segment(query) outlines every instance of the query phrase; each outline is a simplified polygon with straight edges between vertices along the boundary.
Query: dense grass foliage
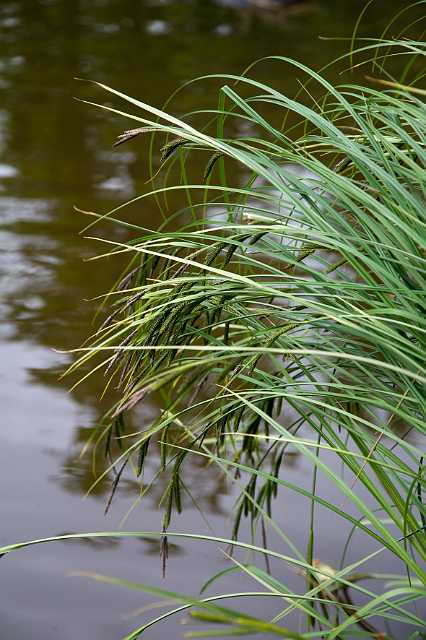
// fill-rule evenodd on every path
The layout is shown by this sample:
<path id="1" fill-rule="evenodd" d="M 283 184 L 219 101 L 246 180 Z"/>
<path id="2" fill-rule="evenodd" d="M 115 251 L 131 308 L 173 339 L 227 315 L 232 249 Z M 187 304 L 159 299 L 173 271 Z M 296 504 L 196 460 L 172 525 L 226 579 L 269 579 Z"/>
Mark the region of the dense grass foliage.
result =
<path id="1" fill-rule="evenodd" d="M 299 596 L 258 568 L 239 566 L 265 588 L 265 594 L 284 594 L 291 603 L 270 623 L 244 619 L 220 609 L 202 614 L 206 620 L 233 624 L 240 632 L 262 631 L 287 637 L 371 637 L 377 630 L 368 620 L 373 616 L 422 627 L 421 617 L 405 605 L 425 595 L 424 473 L 422 448 L 425 429 L 426 337 L 425 93 L 413 71 L 426 54 L 423 43 L 407 40 L 366 43 L 360 53 L 373 61 L 370 83 L 333 86 L 322 76 L 291 60 L 276 57 L 284 72 L 305 73 L 308 79 L 296 100 L 249 77 L 222 76 L 217 109 L 206 114 L 205 128 L 190 125 L 195 116 L 180 120 L 101 84 L 103 89 L 141 110 L 141 115 L 126 114 L 141 127 L 123 133 L 118 143 L 152 132 L 152 150 L 160 133 L 167 136 L 162 152 L 160 176 L 166 175 L 165 183 L 135 200 L 141 205 L 145 197 L 163 198 L 169 190 L 185 189 L 189 204 L 174 216 L 174 224 L 153 231 L 119 221 L 117 209 L 101 217 L 132 228 L 133 239 L 124 243 L 107 241 L 111 254 L 129 253 L 130 269 L 111 296 L 112 313 L 73 368 L 100 355 L 110 382 L 118 384 L 121 396 L 98 435 L 108 446 L 124 432 L 126 415 L 151 393 L 162 395 L 161 414 L 127 439 L 116 465 L 132 463 L 138 477 L 154 443 L 162 442 L 158 472 L 169 474 L 164 498 L 164 532 L 168 529 L 173 509 L 180 511 L 186 458 L 193 454 L 217 462 L 220 473 L 236 474 L 245 482 L 236 509 L 233 540 L 237 540 L 242 515 L 250 516 L 253 525 L 271 523 L 272 500 L 282 485 L 310 499 L 310 539 L 305 556 L 282 534 L 291 553 L 284 558 L 305 573 L 308 591 Z M 360 585 L 354 569 L 369 562 L 367 557 L 336 572 L 314 559 L 315 511 L 315 507 L 330 510 L 360 534 L 403 563 L 407 573 L 378 595 Z M 296 451 L 313 465 L 312 490 L 295 485 L 282 469 L 289 451 Z M 296 607 L 306 614 L 308 635 L 292 633 L 277 623 Z M 344 509 L 316 491 L 318 475 L 325 476 L 346 499 Z M 204 183 L 192 183 L 185 166 L 194 153 L 204 168 Z M 406 62 L 400 82 L 386 73 L 385 61 L 399 56 Z M 301 100 L 313 90 L 315 83 L 322 89 L 322 99 Z M 348 588 L 365 599 L 355 608 Z M 245 135 L 235 135 L 242 122 Z M 170 175 L 179 179 L 170 186 Z"/>
<path id="2" fill-rule="evenodd" d="M 162 157 L 152 190 L 106 214 L 95 216 L 94 223 L 107 220 L 126 227 L 132 238 L 124 242 L 102 239 L 110 255 L 129 254 L 129 269 L 107 299 L 112 312 L 71 369 L 93 363 L 93 371 L 106 370 L 108 385 L 119 386 L 120 398 L 97 431 L 98 443 L 115 456 L 116 486 L 126 464 L 139 478 L 159 441 L 161 449 L 156 478 L 163 473 L 168 479 L 162 502 L 166 533 L 174 510 L 181 511 L 187 456 L 202 456 L 218 465 L 218 471 L 242 482 L 231 540 L 238 547 L 292 565 L 305 578 L 306 591 L 298 593 L 254 563 L 233 560 L 233 570 L 244 572 L 259 586 L 259 592 L 217 595 L 202 601 L 164 592 L 181 604 L 176 612 L 192 606 L 196 619 L 217 624 L 203 635 L 259 634 L 291 638 L 392 638 L 392 623 L 408 624 L 405 637 L 419 638 L 424 620 L 412 603 L 425 597 L 425 525 L 423 452 L 426 410 L 426 212 L 425 208 L 426 118 L 422 87 L 425 47 L 420 41 L 366 42 L 358 55 L 373 62 L 370 81 L 332 86 L 325 77 L 296 62 L 278 57 L 269 62 L 283 65 L 283 73 L 305 74 L 304 87 L 295 99 L 255 80 L 254 75 L 222 76 L 217 109 L 179 119 L 103 85 L 98 85 L 131 106 L 131 113 L 107 105 L 103 108 L 136 121 L 139 128 L 124 132 L 118 143 L 149 134 L 153 151 L 161 137 Z M 354 533 L 375 549 L 337 570 L 315 559 L 316 509 L 327 510 L 341 521 L 348 546 Z M 302 550 L 273 522 L 274 500 L 282 486 L 309 501 L 307 550 Z M 156 231 L 119 217 L 128 204 L 140 211 L 146 198 L 156 198 L 163 213 L 167 206 L 167 192 L 181 190 L 188 202 Z M 215 600 L 243 596 L 273 597 L 278 609 L 274 620 L 261 620 L 215 604 Z M 282 537 L 280 551 L 237 538 L 243 516 Z M 161 412 L 134 432 L 126 433 L 126 417 L 151 394 L 161 399 Z M 384 552 L 406 570 L 401 575 L 383 576 L 382 587 L 366 587 L 364 580 L 382 578 L 368 570 L 371 559 Z M 286 456 L 295 450 L 313 468 L 310 490 L 294 483 L 286 470 Z M 316 489 L 321 477 L 345 499 L 338 502 Z M 386 63 L 398 57 L 404 64 L 398 83 L 386 70 Z M 304 625 L 297 631 L 285 623 L 295 609 L 303 615 Z M 202 181 L 192 181 L 188 158 L 198 158 Z M 137 638 L 146 627 L 140 627 L 127 638 Z"/>

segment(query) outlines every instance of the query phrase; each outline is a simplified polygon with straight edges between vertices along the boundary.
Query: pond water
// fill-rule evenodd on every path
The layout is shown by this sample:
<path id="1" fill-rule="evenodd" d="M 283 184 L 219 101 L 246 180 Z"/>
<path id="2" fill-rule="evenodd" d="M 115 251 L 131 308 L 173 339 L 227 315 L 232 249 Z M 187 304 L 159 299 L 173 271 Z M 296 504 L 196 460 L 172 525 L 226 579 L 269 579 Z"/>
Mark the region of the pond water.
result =
<path id="1" fill-rule="evenodd" d="M 86 262 L 99 248 L 78 233 L 87 221 L 73 211 L 73 205 L 101 211 L 142 190 L 147 176 L 147 158 L 142 144 L 112 150 L 111 142 L 126 125 L 72 99 L 88 92 L 73 77 L 97 79 L 160 107 L 175 88 L 195 76 L 213 72 L 238 73 L 254 60 L 272 54 L 295 57 L 318 68 L 342 51 L 342 41 L 317 39 L 319 35 L 348 36 L 363 3 L 357 0 L 317 0 L 274 10 L 250 8 L 246 2 L 142 0 L 1 0 L 0 7 L 0 375 L 1 428 L 0 435 L 0 544 L 68 532 L 118 529 L 137 496 L 130 477 L 121 484 L 108 516 L 103 515 L 111 479 L 107 479 L 85 498 L 93 479 L 90 457 L 79 458 L 80 451 L 108 403 L 99 399 L 103 381 L 93 378 L 69 393 L 70 381 L 59 378 L 70 357 L 56 352 L 79 346 L 92 330 L 95 305 L 87 300 L 108 289 L 119 273 L 116 262 Z M 0 562 L 0 636 L 6 640 L 118 639 L 152 612 L 141 614 L 139 608 L 157 599 L 70 575 L 79 571 L 92 571 L 193 593 L 212 572 L 226 566 L 226 559 L 212 544 L 178 542 L 171 547 L 167 582 L 162 581 L 158 544 L 144 540 L 120 542 L 111 538 L 94 542 L 57 543 L 7 556 Z M 229 535 L 233 502 L 232 491 L 214 469 L 202 469 L 194 463 L 191 486 L 210 526 L 217 535 Z M 307 504 L 285 494 L 276 507 L 287 534 L 305 544 Z M 326 563 L 339 562 L 343 534 L 329 514 L 318 513 L 321 535 L 317 552 Z M 159 491 L 132 511 L 123 528 L 131 530 L 158 530 L 161 520 L 157 506 Z M 207 103 L 214 107 L 216 86 L 206 85 L 187 88 L 173 103 L 175 112 L 189 111 Z M 388 16 L 403 3 L 391 0 L 374 3 L 362 28 L 363 35 L 379 34 Z M 278 66 L 260 67 L 258 76 L 292 92 L 297 80 Z M 176 530 L 207 531 L 205 521 L 190 503 L 174 524 Z M 287 471 L 302 484 L 311 482 L 310 470 L 297 460 Z M 177 637 L 174 621 L 148 631 L 146 638 Z M 158 224 L 158 212 L 147 204 L 142 213 L 146 227 Z M 302 580 L 283 566 L 278 576 L 292 584 Z M 252 590 L 242 579 L 235 579 L 231 588 Z M 386 559 L 378 560 L 376 568 L 386 568 Z M 272 605 L 261 605 L 265 616 Z"/>

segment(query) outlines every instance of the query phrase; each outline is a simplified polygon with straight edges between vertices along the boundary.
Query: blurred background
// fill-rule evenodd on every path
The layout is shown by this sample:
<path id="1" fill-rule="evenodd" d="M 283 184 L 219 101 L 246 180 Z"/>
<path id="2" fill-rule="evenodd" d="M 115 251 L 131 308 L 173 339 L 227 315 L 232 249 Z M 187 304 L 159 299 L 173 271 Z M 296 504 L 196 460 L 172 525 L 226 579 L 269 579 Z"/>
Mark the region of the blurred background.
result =
<path id="1" fill-rule="evenodd" d="M 173 91 L 195 76 L 218 72 L 239 73 L 253 61 L 268 55 L 289 55 L 317 69 L 348 49 L 349 40 L 318 38 L 322 36 L 349 38 L 364 2 L 359 0 L 314 0 L 286 2 L 262 0 L 0 0 L 0 288 L 0 544 L 72 531 L 114 530 L 119 527 L 138 494 L 131 477 L 123 480 L 108 516 L 103 515 L 111 480 L 107 477 L 88 497 L 84 497 L 94 479 L 90 456 L 79 457 L 83 446 L 109 402 L 99 400 L 103 381 L 92 377 L 70 394 L 70 381 L 59 378 L 71 357 L 56 352 L 77 347 L 94 329 L 93 318 L 97 305 L 89 299 L 108 290 L 119 274 L 119 265 L 112 261 L 86 262 L 100 248 L 78 234 L 88 220 L 73 211 L 73 206 L 103 212 L 143 191 L 148 174 L 147 151 L 142 142 L 111 148 L 116 135 L 131 124 L 75 101 L 73 96 L 95 96 L 74 77 L 96 79 L 160 108 Z M 118 639 L 142 619 L 139 608 L 151 599 L 68 575 L 77 570 L 90 570 L 195 593 L 205 577 L 225 566 L 225 558 L 210 544 L 172 545 L 167 583 L 162 582 L 157 543 L 142 540 L 123 542 L 108 539 L 95 543 L 58 543 L 3 558 L 0 563 L 0 636 L 6 640 Z M 216 534 L 228 536 L 233 499 L 231 490 L 213 467 L 201 470 L 194 460 L 192 490 Z M 179 92 L 169 108 L 178 114 L 217 104 L 217 83 L 196 83 Z M 359 28 L 362 36 L 379 36 L 391 15 L 406 4 L 399 0 L 376 0 L 369 8 Z M 123 526 L 130 530 L 156 530 L 159 526 L 158 490 L 141 505 L 136 505 Z M 255 76 L 291 94 L 297 87 L 297 77 L 286 67 L 274 63 L 258 65 Z M 305 505 L 290 495 L 279 504 L 280 518 L 290 536 L 303 536 Z M 339 557 L 341 537 L 333 520 L 320 512 L 324 527 L 323 561 L 332 564 Z M 175 524 L 175 530 L 206 530 L 207 525 L 191 503 Z M 135 213 L 146 227 L 155 228 L 159 221 L 158 210 L 147 202 Z M 301 461 L 289 458 L 288 471 L 300 484 L 311 480 Z M 151 630 L 146 638 L 176 637 L 174 622 Z M 146 404 L 143 409 L 147 416 L 156 408 Z"/>

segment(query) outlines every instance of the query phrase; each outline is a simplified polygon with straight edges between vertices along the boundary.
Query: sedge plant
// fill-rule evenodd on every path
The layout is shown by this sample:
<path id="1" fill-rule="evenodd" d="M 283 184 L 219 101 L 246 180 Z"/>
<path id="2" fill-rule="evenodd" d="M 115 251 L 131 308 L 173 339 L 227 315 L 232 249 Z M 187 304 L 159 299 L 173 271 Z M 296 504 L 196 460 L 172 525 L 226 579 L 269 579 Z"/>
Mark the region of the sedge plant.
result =
<path id="1" fill-rule="evenodd" d="M 153 170 L 150 190 L 105 214 L 93 214 L 89 228 L 100 222 L 123 226 L 128 240 L 98 239 L 105 247 L 100 256 L 128 256 L 129 268 L 105 300 L 111 311 L 88 345 L 81 348 L 71 371 L 83 366 L 107 372 L 108 386 L 117 386 L 120 396 L 96 432 L 96 444 L 114 456 L 114 490 L 125 466 L 141 478 L 147 460 L 158 460 L 155 477 L 165 476 L 163 531 L 157 532 L 166 553 L 166 536 L 202 539 L 252 552 L 252 560 L 230 559 L 230 572 L 242 572 L 259 590 L 189 597 L 114 578 L 94 577 L 176 600 L 177 608 L 134 630 L 126 639 L 139 637 L 152 623 L 189 608 L 196 620 L 214 624 L 191 636 L 259 635 L 292 638 L 393 638 L 392 624 L 406 629 L 404 637 L 420 638 L 424 624 L 426 537 L 424 444 L 426 407 L 426 122 L 424 78 L 425 43 L 403 38 L 363 42 L 357 53 L 360 65 L 370 63 L 369 79 L 362 83 L 352 81 L 336 86 L 301 63 L 278 56 L 268 60 L 306 78 L 296 98 L 255 79 L 255 69 L 241 76 L 221 75 L 217 107 L 181 119 L 102 84 L 97 86 L 128 107 L 97 105 L 135 124 L 118 138 L 119 144 L 149 144 Z M 170 532 L 172 512 L 181 511 L 187 459 L 195 455 L 217 465 L 217 472 L 239 480 L 239 492 L 230 539 Z M 294 492 L 309 503 L 307 549 L 300 549 L 274 520 L 274 500 L 282 489 Z M 327 511 L 342 524 L 342 566 L 333 568 L 315 556 L 317 508 Z M 154 199 L 164 214 L 170 192 L 187 195 L 187 204 L 170 213 L 159 229 L 145 229 L 137 217 L 122 219 L 123 210 L 141 211 L 147 199 Z M 265 620 L 234 610 L 227 601 L 236 598 L 273 598 L 277 614 Z M 298 592 L 259 564 L 262 556 L 294 567 L 303 579 Z M 313 470 L 310 489 L 297 484 L 286 471 L 287 454 L 295 450 Z M 160 399 L 161 409 L 151 421 L 127 433 L 126 422 L 150 395 Z M 271 528 L 282 538 L 279 551 L 253 537 L 247 542 L 240 539 L 240 525 L 248 516 L 252 530 Z M 404 570 L 396 576 L 381 576 L 368 570 L 371 562 L 382 553 Z M 355 534 L 372 550 L 347 563 L 346 552 Z M 339 501 L 317 489 L 322 478 L 343 499 Z M 391 76 L 390 65 L 401 64 L 399 78 Z M 291 613 L 300 612 L 303 623 L 293 626 Z M 157 148 L 161 148 L 160 166 L 153 166 Z M 192 179 L 195 157 L 200 179 Z M 220 574 L 207 587 L 216 586 Z"/>

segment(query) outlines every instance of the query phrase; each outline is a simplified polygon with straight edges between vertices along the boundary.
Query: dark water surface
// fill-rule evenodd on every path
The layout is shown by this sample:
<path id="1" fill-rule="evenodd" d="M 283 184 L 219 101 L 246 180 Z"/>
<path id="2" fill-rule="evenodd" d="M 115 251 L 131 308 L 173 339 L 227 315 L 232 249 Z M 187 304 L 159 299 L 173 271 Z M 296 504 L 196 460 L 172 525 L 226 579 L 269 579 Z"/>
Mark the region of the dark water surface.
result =
<path id="1" fill-rule="evenodd" d="M 112 150 L 111 141 L 126 125 L 72 99 L 74 95 L 88 95 L 87 88 L 72 79 L 76 76 L 100 80 L 159 107 L 177 86 L 197 75 L 222 71 L 237 73 L 255 59 L 271 54 L 290 55 L 318 68 L 342 51 L 343 42 L 319 40 L 317 35 L 348 36 L 363 3 L 355 0 L 320 0 L 277 12 L 244 9 L 244 2 L 125 0 L 0 0 L 0 393 L 1 411 L 0 452 L 0 544 L 72 531 L 115 530 L 137 496 L 130 477 L 121 484 L 110 514 L 103 516 L 111 479 L 105 479 L 89 497 L 83 498 L 93 479 L 90 457 L 78 458 L 95 422 L 107 405 L 99 400 L 103 381 L 92 378 L 69 394 L 70 382 L 58 378 L 70 358 L 54 351 L 78 346 L 91 331 L 95 304 L 86 300 L 108 289 L 119 273 L 116 262 L 84 262 L 100 248 L 77 234 L 87 221 L 73 211 L 73 205 L 102 211 L 143 190 L 148 168 L 142 144 Z M 157 543 L 144 540 L 121 542 L 111 539 L 95 542 L 55 543 L 8 556 L 0 561 L 0 640 L 101 640 L 114 640 L 157 610 L 142 614 L 137 609 L 157 599 L 69 575 L 77 571 L 94 571 L 195 594 L 205 577 L 227 565 L 225 557 L 211 544 L 178 542 L 171 550 L 167 582 L 162 581 Z M 213 530 L 219 535 L 229 535 L 233 498 L 229 488 L 214 468 L 204 469 L 193 463 L 191 487 Z M 280 525 L 305 548 L 307 505 L 285 493 L 277 506 Z M 321 535 L 317 551 L 324 563 L 338 563 L 344 538 L 335 520 L 318 512 Z M 123 528 L 133 530 L 156 530 L 160 525 L 159 490 L 131 512 Z M 177 113 L 216 103 L 216 85 L 191 86 L 175 100 L 173 108 Z M 390 14 L 405 3 L 378 0 L 369 11 L 364 34 L 378 34 Z M 293 75 L 274 65 L 259 68 L 258 77 L 292 92 L 296 86 Z M 176 530 L 206 530 L 206 524 L 190 503 L 175 524 Z M 173 622 L 148 631 L 146 638 L 175 638 L 180 630 Z M 148 202 L 139 212 L 145 226 L 154 228 L 160 220 L 157 210 Z M 297 461 L 287 471 L 302 484 L 312 481 L 308 467 Z M 303 589 L 303 581 L 283 565 L 276 570 L 281 579 Z M 228 584 L 231 590 L 256 590 L 257 586 L 238 578 Z M 266 615 L 273 605 L 266 603 L 261 610 Z M 375 566 L 386 568 L 385 558 Z M 356 540 L 352 553 L 357 558 Z"/>

